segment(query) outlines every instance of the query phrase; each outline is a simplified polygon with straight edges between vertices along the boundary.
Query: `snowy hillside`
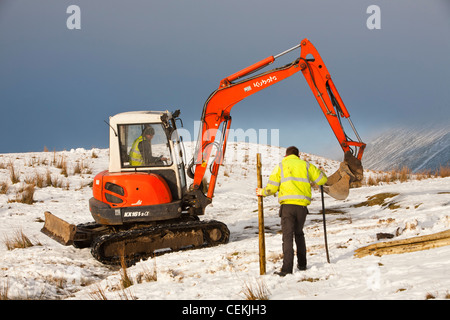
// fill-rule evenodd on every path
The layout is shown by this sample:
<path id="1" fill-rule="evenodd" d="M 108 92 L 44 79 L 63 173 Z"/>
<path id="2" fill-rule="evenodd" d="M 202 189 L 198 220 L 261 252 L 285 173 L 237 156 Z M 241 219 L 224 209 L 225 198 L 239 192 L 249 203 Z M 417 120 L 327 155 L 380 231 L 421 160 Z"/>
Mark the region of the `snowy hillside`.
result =
<path id="1" fill-rule="evenodd" d="M 403 128 L 391 130 L 384 133 L 368 144 L 364 157 L 363 163 L 365 167 L 375 170 L 390 170 L 395 168 L 399 169 L 405 166 L 409 168 L 414 172 L 426 170 L 436 171 L 441 166 L 450 166 L 450 127 L 436 127 L 417 130 L 417 128 L 411 129 L 405 129 Z"/>
<path id="2" fill-rule="evenodd" d="M 351 189 L 348 200 L 338 201 L 326 196 L 328 239 L 331 263 L 327 264 L 324 246 L 320 194 L 315 190 L 304 230 L 308 249 L 308 269 L 281 278 L 273 273 L 281 268 L 281 237 L 277 198 L 264 198 L 267 275 L 259 276 L 257 200 L 254 194 L 256 183 L 256 152 L 262 152 L 264 184 L 274 165 L 280 161 L 284 153 L 284 148 L 230 142 L 225 164 L 221 170 L 214 199 L 203 219 L 214 219 L 225 222 L 231 231 L 230 243 L 216 247 L 168 254 L 140 262 L 126 270 L 133 284 L 126 289 L 121 288 L 121 270 L 100 264 L 91 255 L 89 250 L 63 246 L 41 233 L 44 211 L 48 210 L 67 221 L 78 223 L 92 221 L 88 207 L 88 200 L 91 196 L 90 184 L 95 174 L 107 168 L 108 150 L 88 150 L 80 149 L 62 152 L 49 152 L 0 155 L 0 298 L 19 299 L 138 299 L 172 300 L 245 299 L 245 287 L 263 287 L 269 299 L 415 299 L 422 300 L 427 298 L 448 299 L 450 292 L 450 246 L 400 255 L 353 257 L 354 250 L 377 241 L 376 233 L 393 233 L 396 240 L 450 229 L 450 177 Z M 5 244 L 21 231 L 35 246 L 8 250 Z M 303 155 L 330 174 L 337 168 L 338 163 L 312 155 Z M 26 185 L 40 181 L 40 187 L 35 188 L 31 204 L 20 203 Z M 370 206 L 364 203 L 368 197 L 381 193 L 391 193 L 385 202 Z M 62 169 L 55 167 L 65 161 Z M 20 181 L 13 184 L 12 177 Z"/>

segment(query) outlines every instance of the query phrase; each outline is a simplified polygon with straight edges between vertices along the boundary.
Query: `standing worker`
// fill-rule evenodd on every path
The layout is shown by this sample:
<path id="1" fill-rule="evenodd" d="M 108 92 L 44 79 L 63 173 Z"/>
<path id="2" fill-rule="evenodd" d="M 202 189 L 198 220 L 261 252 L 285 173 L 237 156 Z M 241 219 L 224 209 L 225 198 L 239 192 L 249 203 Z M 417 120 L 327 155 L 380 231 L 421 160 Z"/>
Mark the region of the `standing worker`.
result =
<path id="1" fill-rule="evenodd" d="M 294 146 L 286 148 L 286 155 L 282 162 L 275 167 L 270 176 L 266 188 L 256 188 L 256 192 L 257 196 L 267 196 L 272 195 L 278 192 L 278 200 L 281 205 L 279 213 L 281 220 L 282 233 L 283 265 L 281 271 L 275 273 L 281 276 L 292 273 L 294 256 L 293 239 L 295 239 L 297 250 L 298 270 L 306 270 L 307 265 L 306 252 L 306 246 L 303 228 L 308 212 L 307 206 L 311 203 L 311 182 L 320 185 L 324 185 L 327 181 L 327 176 L 320 170 L 312 164 L 299 158 L 299 150 Z"/>

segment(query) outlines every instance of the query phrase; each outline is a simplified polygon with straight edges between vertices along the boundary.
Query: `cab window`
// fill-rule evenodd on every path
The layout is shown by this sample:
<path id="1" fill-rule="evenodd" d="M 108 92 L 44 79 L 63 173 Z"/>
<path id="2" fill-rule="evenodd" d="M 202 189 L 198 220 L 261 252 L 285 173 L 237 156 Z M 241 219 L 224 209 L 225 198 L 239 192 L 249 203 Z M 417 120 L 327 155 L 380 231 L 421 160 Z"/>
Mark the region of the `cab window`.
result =
<path id="1" fill-rule="evenodd" d="M 167 137 L 161 123 L 147 123 L 145 124 L 139 124 L 119 125 L 119 139 L 121 159 L 121 163 L 122 167 L 155 167 L 168 166 L 172 165 L 172 158 Z"/>

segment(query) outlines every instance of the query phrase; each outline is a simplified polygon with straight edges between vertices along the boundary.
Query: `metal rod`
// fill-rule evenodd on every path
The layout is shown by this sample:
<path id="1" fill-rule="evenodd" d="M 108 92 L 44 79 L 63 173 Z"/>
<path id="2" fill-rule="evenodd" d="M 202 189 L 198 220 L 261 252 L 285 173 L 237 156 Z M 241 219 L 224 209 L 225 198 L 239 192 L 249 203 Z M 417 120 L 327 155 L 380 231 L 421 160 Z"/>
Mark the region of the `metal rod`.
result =
<path id="1" fill-rule="evenodd" d="M 325 246 L 326 250 L 327 262 L 330 263 L 329 253 L 328 248 L 327 238 L 326 225 L 325 208 L 324 199 L 324 192 L 322 184 L 320 187 L 321 191 L 322 204 L 323 222 L 324 232 Z"/>
<path id="2" fill-rule="evenodd" d="M 280 54 L 274 56 L 274 59 L 276 59 L 300 47 L 301 47 L 301 44 L 299 44 L 281 53 L 278 53 Z"/>
<path id="3" fill-rule="evenodd" d="M 349 116 L 348 118 L 347 118 L 357 138 L 360 143 L 362 142 L 362 141 L 352 122 Z"/>

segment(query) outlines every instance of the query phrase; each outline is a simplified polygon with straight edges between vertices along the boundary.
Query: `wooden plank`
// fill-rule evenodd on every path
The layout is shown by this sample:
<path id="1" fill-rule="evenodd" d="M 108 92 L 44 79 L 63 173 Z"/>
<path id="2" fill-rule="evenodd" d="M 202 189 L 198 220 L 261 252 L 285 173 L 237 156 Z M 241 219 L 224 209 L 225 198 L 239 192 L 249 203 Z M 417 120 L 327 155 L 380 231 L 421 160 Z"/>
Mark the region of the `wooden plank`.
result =
<path id="1" fill-rule="evenodd" d="M 411 238 L 377 243 L 355 250 L 354 256 L 361 258 L 368 255 L 375 255 L 379 256 L 389 254 L 398 254 L 430 249 L 443 246 L 450 245 L 450 230 L 445 231 L 429 235 L 413 237 Z"/>

